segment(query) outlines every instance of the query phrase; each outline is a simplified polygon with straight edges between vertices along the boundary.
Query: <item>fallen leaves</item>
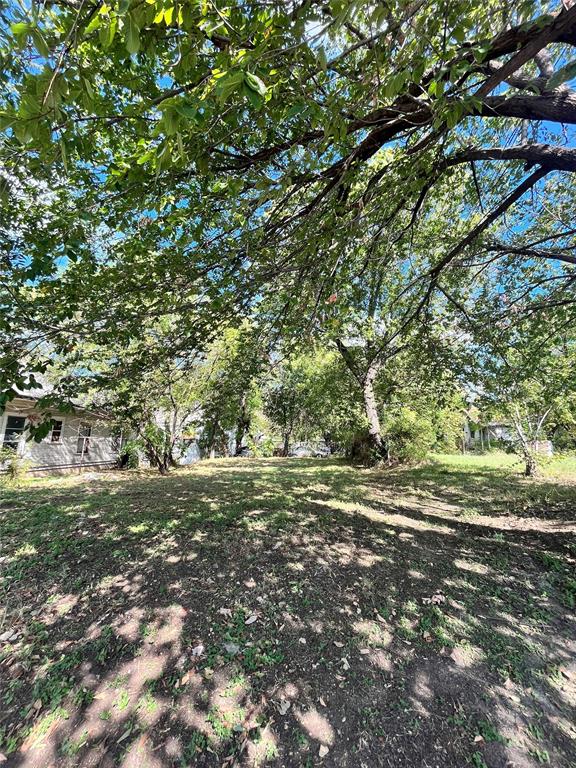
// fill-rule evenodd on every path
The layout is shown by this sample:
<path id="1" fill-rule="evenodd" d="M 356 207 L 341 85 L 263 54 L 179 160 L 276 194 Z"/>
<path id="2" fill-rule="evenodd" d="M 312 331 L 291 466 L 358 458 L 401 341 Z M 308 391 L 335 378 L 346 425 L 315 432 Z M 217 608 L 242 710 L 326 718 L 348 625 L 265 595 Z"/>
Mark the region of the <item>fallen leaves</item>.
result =
<path id="1" fill-rule="evenodd" d="M 231 642 L 223 643 L 223 647 L 226 653 L 232 656 L 237 655 L 240 651 L 240 647 L 238 644 Z"/>
<path id="2" fill-rule="evenodd" d="M 285 715 L 288 711 L 289 710 L 291 705 L 290 701 L 286 700 L 287 699 L 282 699 L 280 702 L 276 703 L 276 708 L 280 715 Z"/>
<path id="3" fill-rule="evenodd" d="M 320 758 L 324 758 L 329 752 L 329 748 L 325 745 L 321 744 L 319 749 L 319 753 L 318 753 Z"/>
<path id="4" fill-rule="evenodd" d="M 430 598 L 426 597 L 422 599 L 423 604 L 428 605 L 430 604 L 435 605 L 445 603 L 446 598 L 440 591 L 436 591 Z"/>
<path id="5" fill-rule="evenodd" d="M 257 621 L 258 617 L 256 614 L 251 614 L 245 621 L 245 625 L 250 625 Z"/>
<path id="6" fill-rule="evenodd" d="M 191 674 L 189 670 L 180 678 L 179 685 L 183 686 L 187 685 L 191 678 Z"/>

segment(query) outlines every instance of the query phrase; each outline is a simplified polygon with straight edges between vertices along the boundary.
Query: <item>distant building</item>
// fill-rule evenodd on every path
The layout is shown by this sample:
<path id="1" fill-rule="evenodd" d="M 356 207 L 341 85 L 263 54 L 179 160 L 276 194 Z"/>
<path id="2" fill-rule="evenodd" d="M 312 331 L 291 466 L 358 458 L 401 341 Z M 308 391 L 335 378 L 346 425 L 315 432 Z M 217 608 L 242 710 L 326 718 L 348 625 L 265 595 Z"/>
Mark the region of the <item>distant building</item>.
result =
<path id="1" fill-rule="evenodd" d="M 30 439 L 27 428 L 30 422 L 38 422 L 44 417 L 37 406 L 38 399 L 47 391 L 32 390 L 28 393 L 20 392 L 15 398 L 8 402 L 6 409 L 0 416 L 0 446 L 14 451 L 16 455 L 30 461 L 30 472 L 51 471 L 65 471 L 88 468 L 106 468 L 114 466 L 118 462 L 121 446 L 121 438 L 114 434 L 104 415 L 80 406 L 74 406 L 73 412 L 65 413 L 56 411 L 52 413 L 52 427 L 47 436 L 39 442 Z"/>
<path id="2" fill-rule="evenodd" d="M 479 448 L 482 450 L 494 448 L 500 445 L 517 443 L 518 439 L 514 427 L 508 422 L 501 420 L 497 420 L 472 426 L 467 420 L 464 426 L 464 436 L 466 447 L 470 449 Z M 553 453 L 553 446 L 551 440 L 541 440 L 534 443 L 534 450 L 539 454 L 551 456 Z"/>
<path id="3" fill-rule="evenodd" d="M 475 444 L 490 448 L 492 443 L 505 442 L 512 442 L 515 438 L 513 427 L 508 422 L 502 421 L 492 421 L 483 425 L 479 425 L 473 430 L 472 439 Z"/>

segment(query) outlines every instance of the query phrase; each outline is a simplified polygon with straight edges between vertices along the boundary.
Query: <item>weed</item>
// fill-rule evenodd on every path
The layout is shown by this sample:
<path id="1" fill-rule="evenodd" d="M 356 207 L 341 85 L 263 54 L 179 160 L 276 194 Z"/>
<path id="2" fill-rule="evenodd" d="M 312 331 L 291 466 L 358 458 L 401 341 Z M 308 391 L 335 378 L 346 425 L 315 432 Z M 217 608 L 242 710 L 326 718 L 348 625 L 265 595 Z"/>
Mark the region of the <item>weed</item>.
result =
<path id="1" fill-rule="evenodd" d="M 481 753 L 477 751 L 472 754 L 471 758 L 471 762 L 474 768 L 489 768 L 485 762 Z"/>
<path id="2" fill-rule="evenodd" d="M 477 729 L 480 736 L 487 742 L 497 742 L 505 744 L 507 743 L 507 739 L 501 735 L 495 726 L 488 720 L 479 720 L 477 723 Z"/>
<path id="3" fill-rule="evenodd" d="M 528 731 L 532 737 L 536 740 L 541 740 L 544 736 L 544 732 L 540 725 L 534 722 L 528 725 Z"/>
<path id="4" fill-rule="evenodd" d="M 182 766 L 188 768 L 191 761 L 195 761 L 198 755 L 208 750 L 210 742 L 207 736 L 203 733 L 199 731 L 193 731 L 184 748 L 181 762 Z"/>
<path id="5" fill-rule="evenodd" d="M 121 711 L 127 708 L 130 702 L 130 695 L 126 689 L 121 689 L 118 696 L 116 703 L 116 707 Z"/>
<path id="6" fill-rule="evenodd" d="M 62 743 L 60 749 L 63 755 L 69 757 L 75 757 L 88 742 L 89 738 L 88 731 L 84 730 L 80 736 L 75 739 L 71 738 L 66 738 Z"/>
<path id="7" fill-rule="evenodd" d="M 529 750 L 529 753 L 535 758 L 538 763 L 545 764 L 550 764 L 550 756 L 547 750 L 537 747 L 534 748 Z"/>

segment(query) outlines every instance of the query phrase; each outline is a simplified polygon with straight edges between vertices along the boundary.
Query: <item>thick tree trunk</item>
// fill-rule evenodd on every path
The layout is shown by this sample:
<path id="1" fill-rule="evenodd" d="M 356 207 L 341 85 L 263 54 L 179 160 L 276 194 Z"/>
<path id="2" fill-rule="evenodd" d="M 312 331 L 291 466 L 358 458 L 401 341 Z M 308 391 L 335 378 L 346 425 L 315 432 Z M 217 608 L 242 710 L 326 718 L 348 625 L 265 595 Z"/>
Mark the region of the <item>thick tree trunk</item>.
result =
<path id="1" fill-rule="evenodd" d="M 373 365 L 368 370 L 363 382 L 362 389 L 363 398 L 365 413 L 367 418 L 370 443 L 376 453 L 378 458 L 390 459 L 388 447 L 382 436 L 381 427 L 374 388 L 374 384 L 379 368 Z"/>
<path id="2" fill-rule="evenodd" d="M 336 345 L 342 356 L 344 361 L 356 380 L 361 385 L 365 413 L 368 423 L 370 444 L 376 456 L 376 460 L 382 459 L 389 460 L 390 458 L 388 446 L 382 436 L 376 398 L 374 390 L 374 384 L 377 376 L 383 364 L 376 358 L 370 363 L 365 374 L 362 373 L 360 367 L 355 360 L 351 352 L 340 339 L 336 339 Z"/>
<path id="3" fill-rule="evenodd" d="M 289 443 L 291 434 L 292 433 L 288 432 L 284 434 L 284 435 L 283 451 L 282 452 L 284 457 L 287 457 L 289 452 Z"/>
<path id="4" fill-rule="evenodd" d="M 538 467 L 536 457 L 532 453 L 526 452 L 524 458 L 525 462 L 525 466 L 524 475 L 527 477 L 532 477 L 536 476 L 538 471 Z"/>

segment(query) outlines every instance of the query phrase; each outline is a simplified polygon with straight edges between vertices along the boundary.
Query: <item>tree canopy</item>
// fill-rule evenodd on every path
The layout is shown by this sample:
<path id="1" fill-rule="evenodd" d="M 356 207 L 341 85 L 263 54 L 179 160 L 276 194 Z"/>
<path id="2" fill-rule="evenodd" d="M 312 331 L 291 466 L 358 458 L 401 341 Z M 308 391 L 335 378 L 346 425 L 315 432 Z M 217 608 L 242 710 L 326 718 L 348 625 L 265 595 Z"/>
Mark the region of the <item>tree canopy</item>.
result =
<path id="1" fill-rule="evenodd" d="M 2 283 L 0 291 L 3 388 L 7 397 L 60 356 L 80 362 L 87 348 L 140 349 L 141 361 L 152 369 L 168 354 L 182 362 L 209 348 L 225 328 L 248 321 L 267 333 L 269 347 L 322 340 L 335 345 L 362 391 L 367 412 L 374 409 L 374 380 L 406 346 L 434 347 L 437 359 L 452 352 L 461 334 L 491 331 L 491 343 L 505 343 L 503 332 L 521 316 L 535 316 L 558 331 L 573 325 L 576 230 L 573 226 L 576 104 L 576 6 L 567 0 L 556 5 L 530 0 L 506 6 L 492 0 L 355 2 L 209 2 L 61 0 L 29 5 L 10 1 L 1 8 L 0 54 L 4 63 L 0 115 Z M 169 348 L 149 349 L 145 329 L 167 317 L 175 328 Z M 376 417 L 371 426 L 379 451 L 385 451 Z"/>

